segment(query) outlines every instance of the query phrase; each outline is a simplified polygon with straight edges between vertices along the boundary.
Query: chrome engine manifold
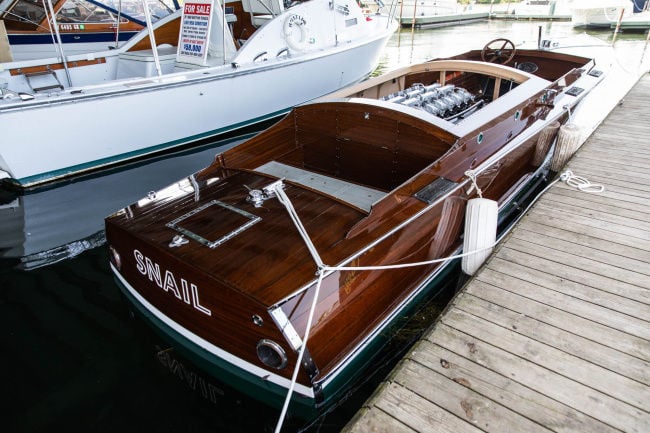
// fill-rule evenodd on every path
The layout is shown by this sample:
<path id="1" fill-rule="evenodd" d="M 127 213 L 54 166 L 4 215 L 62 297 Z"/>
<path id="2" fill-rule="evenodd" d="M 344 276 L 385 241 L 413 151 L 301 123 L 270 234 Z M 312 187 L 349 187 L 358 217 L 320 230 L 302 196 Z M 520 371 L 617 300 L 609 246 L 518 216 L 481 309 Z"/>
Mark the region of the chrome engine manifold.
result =
<path id="1" fill-rule="evenodd" d="M 444 85 L 437 83 L 426 85 L 417 83 L 404 90 L 385 96 L 379 100 L 400 104 L 423 110 L 436 116 L 447 120 L 451 120 L 459 118 L 465 113 L 472 111 L 478 108 L 483 102 L 480 98 L 472 94 L 465 89 L 452 84 Z"/>

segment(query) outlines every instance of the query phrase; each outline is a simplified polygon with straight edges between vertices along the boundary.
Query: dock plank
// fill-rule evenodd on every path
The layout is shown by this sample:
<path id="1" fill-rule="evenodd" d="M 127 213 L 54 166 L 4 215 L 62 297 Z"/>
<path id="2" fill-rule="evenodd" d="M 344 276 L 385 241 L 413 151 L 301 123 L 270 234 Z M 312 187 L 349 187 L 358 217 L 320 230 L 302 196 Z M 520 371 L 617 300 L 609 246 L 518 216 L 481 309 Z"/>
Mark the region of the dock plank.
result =
<path id="1" fill-rule="evenodd" d="M 482 431 L 501 432 L 509 430 L 533 433 L 548 433 L 548 429 L 515 412 L 504 406 L 495 404 L 482 398 L 478 393 L 456 381 L 450 380 L 417 362 L 405 364 L 393 380 L 408 388 L 451 413 L 473 425 Z"/>
<path id="2" fill-rule="evenodd" d="M 474 362 L 427 340 L 423 340 L 410 351 L 415 355 L 418 362 L 456 382 L 471 389 L 496 403 L 510 408 L 520 413 L 530 419 L 542 425 L 552 426 L 552 430 L 559 433 L 585 432 L 616 432 L 621 431 L 580 412 L 575 412 L 572 408 L 555 400 L 547 398 L 537 391 L 512 380 L 508 377 L 497 373 L 484 366 Z"/>
<path id="3" fill-rule="evenodd" d="M 509 242 L 508 247 L 521 252 L 543 258 L 549 257 L 553 261 L 571 266 L 576 269 L 620 281 L 647 289 L 650 289 L 650 279 L 646 273 L 637 272 L 629 269 L 638 261 L 611 254 L 612 262 L 607 262 L 602 256 L 608 253 L 595 254 L 589 257 L 572 253 L 569 243 L 547 236 L 548 241 L 545 245 L 534 242 L 540 239 L 538 235 L 529 233 L 529 238 L 525 240 L 513 235 Z M 602 262 L 596 259 L 602 257 Z"/>
<path id="4" fill-rule="evenodd" d="M 481 430 L 451 413 L 434 404 L 430 401 L 395 380 L 389 384 L 386 389 L 388 398 L 383 399 L 379 402 L 377 407 L 393 414 L 403 423 L 411 427 L 416 431 L 420 431 L 427 430 L 429 425 L 435 425 L 440 427 L 432 431 L 449 433 L 453 433 L 460 430 L 477 433 L 481 432 Z"/>
<path id="5" fill-rule="evenodd" d="M 543 206 L 543 203 L 538 203 L 538 206 L 535 207 L 536 215 L 543 218 L 552 219 L 563 222 L 574 222 L 586 227 L 587 230 L 596 229 L 602 231 L 603 234 L 615 240 L 618 235 L 628 236 L 641 241 L 644 248 L 646 248 L 650 239 L 649 234 L 633 227 L 610 224 L 606 221 L 592 219 L 585 215 L 581 215 L 575 214 L 568 217 L 548 207 Z"/>
<path id="6" fill-rule="evenodd" d="M 644 262 L 636 258 L 627 257 L 596 248 L 585 246 L 562 239 L 530 231 L 520 229 L 513 232 L 512 238 L 519 240 L 522 244 L 527 243 L 534 244 L 539 249 L 545 250 L 552 248 L 567 254 L 579 257 L 589 257 L 590 261 L 599 262 L 601 266 L 609 266 L 623 270 L 629 271 L 644 282 L 646 280 L 644 276 L 650 276 L 650 267 L 646 267 Z M 512 245 L 517 245 L 514 241 Z"/>
<path id="7" fill-rule="evenodd" d="M 567 296 L 563 293 L 552 290 L 546 289 L 534 283 L 512 277 L 498 271 L 482 272 L 475 279 L 504 289 L 512 288 L 518 294 L 527 298 L 561 309 L 570 313 L 633 335 L 643 339 L 650 339 L 650 330 L 646 321 L 602 307 L 591 302 L 582 300 L 576 297 Z M 524 259 L 519 264 L 526 264 Z"/>
<path id="8" fill-rule="evenodd" d="M 650 223 L 646 221 L 613 214 L 588 208 L 584 208 L 579 206 L 572 206 L 557 202 L 544 201 L 537 204 L 540 210 L 545 210 L 550 213 L 555 212 L 562 214 L 569 218 L 590 219 L 608 227 L 612 230 L 615 228 L 619 230 L 624 231 L 640 239 L 650 240 L 650 233 L 647 232 L 650 227 Z"/>
<path id="9" fill-rule="evenodd" d="M 584 194 L 574 190 L 568 190 L 564 191 L 552 190 L 545 197 L 544 203 L 561 211 L 565 209 L 572 209 L 578 207 L 584 209 L 596 210 L 625 219 L 624 222 L 628 224 L 633 223 L 640 223 L 646 226 L 650 223 L 646 222 L 650 216 L 650 209 L 646 209 L 640 208 L 635 210 L 629 209 L 623 209 L 615 204 L 603 203 L 595 202 L 584 197 Z M 650 191 L 648 197 L 650 200 Z"/>
<path id="10" fill-rule="evenodd" d="M 545 323 L 540 320 L 487 301 L 469 294 L 464 293 L 457 307 L 459 310 L 489 321 L 494 324 L 512 330 L 516 333 L 562 351 L 566 353 L 582 359 L 645 385 L 650 387 L 650 362 L 636 358 L 574 333 Z"/>
<path id="11" fill-rule="evenodd" d="M 574 281 L 514 262 L 495 257 L 492 261 L 491 266 L 484 269 L 485 275 L 480 278 L 490 278 L 490 272 L 497 272 L 542 288 L 550 290 L 592 303 L 637 318 L 646 322 L 650 321 L 650 305 L 646 302 L 650 297 L 646 290 L 640 289 L 630 292 L 608 286 L 603 289 L 589 285 L 582 281 Z"/>
<path id="12" fill-rule="evenodd" d="M 541 367 L 562 376 L 569 377 L 576 382 L 589 387 L 613 398 L 629 404 L 639 409 L 645 408 L 650 399 L 650 388 L 636 381 L 623 377 L 618 374 L 535 340 L 529 336 L 520 334 L 516 332 L 503 332 L 502 327 L 483 318 L 469 314 L 459 308 L 447 312 L 442 321 L 446 325 L 466 334 L 474 336 L 484 342 L 530 361 Z"/>
<path id="13" fill-rule="evenodd" d="M 593 225 L 584 220 L 580 221 L 574 218 L 564 218 L 558 214 L 549 215 L 537 210 L 534 214 L 528 214 L 522 221 L 526 222 L 530 221 L 551 227 L 578 235 L 587 236 L 603 240 L 608 240 L 613 244 L 628 246 L 646 251 L 650 251 L 650 241 L 646 241 L 634 236 L 621 233 L 612 232 L 605 229 L 608 226 L 604 225 L 602 230 L 592 230 Z"/>
<path id="14" fill-rule="evenodd" d="M 611 238 L 605 238 L 602 236 L 596 236 L 577 231 L 568 227 L 559 228 L 552 225 L 545 224 L 544 219 L 540 222 L 531 218 L 527 218 L 522 220 L 515 231 L 526 231 L 560 239 L 579 245 L 600 251 L 605 251 L 610 253 L 637 260 L 646 263 L 650 262 L 650 250 L 641 249 L 634 246 L 625 245 L 617 242 L 613 242 Z"/>
<path id="15" fill-rule="evenodd" d="M 637 433 L 646 432 L 646 427 L 650 425 L 649 415 L 645 412 L 565 376 L 553 373 L 547 369 L 531 361 L 499 348 L 444 324 L 438 324 L 426 339 L 506 377 L 512 381 L 536 390 L 546 397 L 560 402 L 603 423 L 624 431 Z M 524 430 L 508 429 L 503 431 L 526 431 Z"/>
<path id="16" fill-rule="evenodd" d="M 477 283 L 467 288 L 467 292 L 479 298 L 530 317 L 556 327 L 581 336 L 644 361 L 650 360 L 650 348 L 644 339 L 624 331 L 611 327 L 609 323 L 599 323 L 576 314 L 570 309 L 566 311 L 559 305 L 550 305 L 543 300 L 535 300 L 518 293 L 511 292 L 489 284 L 476 281 Z"/>

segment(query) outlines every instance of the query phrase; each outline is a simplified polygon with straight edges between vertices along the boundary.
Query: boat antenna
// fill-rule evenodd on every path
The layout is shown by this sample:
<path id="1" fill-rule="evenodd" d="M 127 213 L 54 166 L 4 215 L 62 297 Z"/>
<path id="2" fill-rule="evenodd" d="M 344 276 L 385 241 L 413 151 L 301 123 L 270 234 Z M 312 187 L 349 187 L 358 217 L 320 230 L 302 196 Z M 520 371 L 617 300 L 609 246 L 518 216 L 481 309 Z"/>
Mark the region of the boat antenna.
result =
<path id="1" fill-rule="evenodd" d="M 72 87 L 72 84 L 66 58 L 64 52 L 62 43 L 58 27 L 58 23 L 56 19 L 56 14 L 54 13 L 54 9 L 51 0 L 47 0 L 47 5 L 45 4 L 45 0 L 43 0 L 44 6 L 45 11 L 46 9 L 46 15 L 49 6 L 50 20 L 49 20 L 51 24 L 50 28 L 50 32 L 54 32 L 56 39 L 56 43 L 59 53 L 61 57 L 69 87 Z"/>
<path id="2" fill-rule="evenodd" d="M 222 24 L 221 22 L 222 28 L 222 44 L 223 60 L 223 64 L 226 64 L 227 59 L 226 58 L 226 36 L 227 38 L 226 26 L 228 25 L 226 17 L 226 0 L 223 0 L 222 3 Z M 209 37 L 208 39 L 208 45 L 209 43 Z"/>
<path id="3" fill-rule="evenodd" d="M 157 75 L 160 77 L 162 74 L 157 48 L 154 32 L 151 19 L 151 13 L 148 6 L 147 0 L 142 0 L 144 10 L 148 33 L 152 49 Z"/>

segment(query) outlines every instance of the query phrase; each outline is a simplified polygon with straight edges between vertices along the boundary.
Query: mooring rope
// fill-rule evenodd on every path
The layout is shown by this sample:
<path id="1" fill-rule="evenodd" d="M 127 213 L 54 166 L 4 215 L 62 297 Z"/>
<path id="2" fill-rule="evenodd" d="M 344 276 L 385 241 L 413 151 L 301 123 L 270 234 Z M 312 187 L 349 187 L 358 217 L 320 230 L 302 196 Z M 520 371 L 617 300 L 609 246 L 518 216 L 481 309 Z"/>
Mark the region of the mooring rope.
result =
<path id="1" fill-rule="evenodd" d="M 482 197 L 482 191 L 479 187 L 477 183 L 477 176 L 474 170 L 468 170 L 463 174 L 469 178 L 477 192 L 477 194 L 481 199 Z"/>
<path id="2" fill-rule="evenodd" d="M 324 270 L 319 268 L 318 275 L 318 279 L 311 306 L 304 336 L 292 377 L 290 386 L 286 396 L 280 416 L 280 417 L 276 426 L 275 433 L 280 433 L 290 402 L 297 380 L 297 377 L 307 344 L 314 314 L 320 290 L 324 276 Z"/>
<path id="3" fill-rule="evenodd" d="M 289 198 L 284 191 L 282 182 L 278 182 L 273 185 L 272 190 L 277 197 L 280 203 L 284 205 L 298 231 L 315 261 L 319 269 L 323 267 L 323 263 L 319 254 L 309 236 L 294 208 Z"/>
<path id="4" fill-rule="evenodd" d="M 599 184 L 593 184 L 583 177 L 574 175 L 570 170 L 566 170 L 532 199 L 530 204 L 521 212 L 519 217 L 511 224 L 509 229 L 503 232 L 499 238 L 491 245 L 471 251 L 426 261 L 388 265 L 366 266 L 328 266 L 324 264 L 293 206 L 291 201 L 284 191 L 282 182 L 274 184 L 273 189 L 280 203 L 285 206 L 293 222 L 304 241 L 318 267 L 317 273 L 318 277 L 304 335 L 290 384 L 276 428 L 274 433 L 280 433 L 291 399 L 297 381 L 297 377 L 307 344 L 315 310 L 323 280 L 327 272 L 342 271 L 364 271 L 397 269 L 410 267 L 423 266 L 457 259 L 477 253 L 494 247 L 506 236 L 515 224 L 532 206 L 544 193 L 559 181 L 563 181 L 568 185 L 574 187 L 580 191 L 590 193 L 599 193 L 604 191 L 604 186 Z M 476 175 L 471 169 L 464 173 L 470 178 L 480 196 L 480 190 L 476 182 Z"/>
<path id="5" fill-rule="evenodd" d="M 587 179 L 583 177 L 574 175 L 571 170 L 567 170 L 560 175 L 559 179 L 565 182 L 569 186 L 571 186 L 581 191 L 589 193 L 602 193 L 605 189 L 604 185 L 592 183 Z"/>

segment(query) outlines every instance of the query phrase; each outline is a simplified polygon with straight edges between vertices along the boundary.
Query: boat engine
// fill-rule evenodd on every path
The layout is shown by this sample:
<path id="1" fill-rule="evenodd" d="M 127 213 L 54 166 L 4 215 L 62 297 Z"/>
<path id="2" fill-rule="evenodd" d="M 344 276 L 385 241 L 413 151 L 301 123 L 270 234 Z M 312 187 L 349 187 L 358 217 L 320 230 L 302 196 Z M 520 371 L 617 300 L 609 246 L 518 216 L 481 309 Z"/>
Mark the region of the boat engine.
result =
<path id="1" fill-rule="evenodd" d="M 446 120 L 457 120 L 479 108 L 483 104 L 483 100 L 467 91 L 466 89 L 450 84 L 442 86 L 441 84 L 437 83 L 425 86 L 424 84 L 417 83 L 406 89 L 386 96 L 380 99 L 381 100 L 400 104 L 411 107 L 420 109 Z"/>

